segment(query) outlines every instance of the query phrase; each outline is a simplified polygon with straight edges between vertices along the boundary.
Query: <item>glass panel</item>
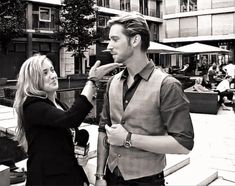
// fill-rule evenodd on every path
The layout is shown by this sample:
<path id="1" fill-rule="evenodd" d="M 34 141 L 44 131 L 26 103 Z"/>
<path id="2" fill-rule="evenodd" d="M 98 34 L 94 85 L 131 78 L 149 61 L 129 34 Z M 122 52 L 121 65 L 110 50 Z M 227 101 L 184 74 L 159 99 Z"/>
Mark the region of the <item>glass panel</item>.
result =
<path id="1" fill-rule="evenodd" d="M 212 26 L 213 30 L 212 31 L 212 35 L 224 35 L 233 34 L 234 30 L 234 14 L 232 13 L 230 14 L 224 14 L 212 15 Z"/>
<path id="2" fill-rule="evenodd" d="M 218 8 L 233 7 L 234 5 L 234 0 L 213 0 L 212 3 L 212 8 Z"/>
<path id="3" fill-rule="evenodd" d="M 40 51 L 43 52 L 50 52 L 50 43 L 40 43 Z"/>
<path id="4" fill-rule="evenodd" d="M 44 8 L 40 7 L 39 9 L 40 15 L 39 20 L 42 21 L 48 21 L 48 23 L 51 19 L 51 14 L 50 16 L 51 10 L 50 8 Z"/>
<path id="5" fill-rule="evenodd" d="M 32 15 L 33 17 L 33 24 L 32 22 L 33 26 L 33 29 L 38 29 L 39 27 L 39 18 L 38 14 L 34 14 Z"/>
<path id="6" fill-rule="evenodd" d="M 98 6 L 102 6 L 102 0 L 97 0 L 97 4 Z"/>
<path id="7" fill-rule="evenodd" d="M 120 10 L 124 10 L 125 6 L 124 8 L 124 0 L 120 0 Z"/>
<path id="8" fill-rule="evenodd" d="M 39 48 L 39 43 L 33 42 L 33 47 L 32 45 L 33 51 L 33 53 L 38 53 L 40 49 Z"/>
<path id="9" fill-rule="evenodd" d="M 179 7 L 178 9 L 179 6 L 178 1 L 169 0 L 165 0 L 165 14 L 173 14 L 178 13 L 179 9 L 178 11 Z"/>
<path id="10" fill-rule="evenodd" d="M 196 11 L 197 9 L 197 0 L 180 0 L 180 12 L 181 12 Z"/>
<path id="11" fill-rule="evenodd" d="M 166 37 L 168 38 L 172 38 L 179 37 L 179 19 L 171 19 L 167 21 L 166 24 Z"/>
<path id="12" fill-rule="evenodd" d="M 16 43 L 15 48 L 16 52 L 25 52 L 26 51 L 26 47 L 24 43 Z"/>
<path id="13" fill-rule="evenodd" d="M 130 0 L 126 0 L 126 10 L 129 11 L 130 11 Z"/>
<path id="14" fill-rule="evenodd" d="M 197 0 L 189 0 L 189 11 L 196 11 L 197 9 Z"/>
<path id="15" fill-rule="evenodd" d="M 106 18 L 103 16 L 98 16 L 98 27 L 106 27 Z"/>
<path id="16" fill-rule="evenodd" d="M 39 29 L 46 30 L 50 30 L 50 26 L 49 28 L 50 23 L 48 22 L 39 22 Z"/>
<path id="17" fill-rule="evenodd" d="M 180 21 L 180 36 L 182 37 L 186 37 L 197 36 L 197 17 L 190 17 L 186 18 L 181 18 Z"/>
<path id="18" fill-rule="evenodd" d="M 147 15 L 148 15 L 148 0 L 144 0 L 144 14 Z"/>
<path id="19" fill-rule="evenodd" d="M 110 7 L 109 2 L 109 0 L 105 0 L 105 7 L 109 8 Z"/>
<path id="20" fill-rule="evenodd" d="M 143 1 L 141 0 L 139 0 L 139 12 L 143 14 Z"/>
<path id="21" fill-rule="evenodd" d="M 180 0 L 180 12 L 187 12 L 187 8 L 188 4 L 187 0 Z"/>
<path id="22" fill-rule="evenodd" d="M 203 16 L 198 16 L 198 36 L 205 36 L 209 35 L 207 36 L 211 35 L 211 30 L 212 32 L 211 25 L 211 15 L 201 15 Z"/>

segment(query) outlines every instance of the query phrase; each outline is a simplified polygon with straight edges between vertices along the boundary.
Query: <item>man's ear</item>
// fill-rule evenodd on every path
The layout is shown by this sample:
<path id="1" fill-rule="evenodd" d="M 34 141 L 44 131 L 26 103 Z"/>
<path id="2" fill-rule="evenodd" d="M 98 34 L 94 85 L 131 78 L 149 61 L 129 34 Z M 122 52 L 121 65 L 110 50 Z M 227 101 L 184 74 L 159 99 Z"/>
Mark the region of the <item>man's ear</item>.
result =
<path id="1" fill-rule="evenodd" d="M 141 38 L 142 37 L 138 34 L 136 34 L 132 39 L 132 46 L 135 47 L 140 44 Z"/>

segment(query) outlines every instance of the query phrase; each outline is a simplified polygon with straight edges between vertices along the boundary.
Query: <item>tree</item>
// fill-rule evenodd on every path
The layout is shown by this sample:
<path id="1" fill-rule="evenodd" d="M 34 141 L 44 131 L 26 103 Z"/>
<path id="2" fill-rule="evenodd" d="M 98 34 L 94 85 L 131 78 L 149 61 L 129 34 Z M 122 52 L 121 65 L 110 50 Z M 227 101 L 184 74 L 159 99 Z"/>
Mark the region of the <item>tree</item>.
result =
<path id="1" fill-rule="evenodd" d="M 61 18 L 58 24 L 60 27 L 59 33 L 58 33 L 57 37 L 63 41 L 62 47 L 68 47 L 68 51 L 73 51 L 74 55 L 74 56 L 79 58 L 78 62 L 81 63 L 81 59 L 86 48 L 94 42 L 95 36 L 94 27 L 96 19 L 96 13 L 93 7 L 94 5 L 94 0 L 64 0 L 64 3 L 61 8 Z"/>
<path id="2" fill-rule="evenodd" d="M 26 4 L 24 0 L 1 0 L 0 7 L 0 42 L 2 43 L 2 47 L 6 49 L 8 45 L 11 40 L 15 38 L 19 37 L 24 33 L 25 23 L 26 22 L 25 15 L 25 10 Z"/>

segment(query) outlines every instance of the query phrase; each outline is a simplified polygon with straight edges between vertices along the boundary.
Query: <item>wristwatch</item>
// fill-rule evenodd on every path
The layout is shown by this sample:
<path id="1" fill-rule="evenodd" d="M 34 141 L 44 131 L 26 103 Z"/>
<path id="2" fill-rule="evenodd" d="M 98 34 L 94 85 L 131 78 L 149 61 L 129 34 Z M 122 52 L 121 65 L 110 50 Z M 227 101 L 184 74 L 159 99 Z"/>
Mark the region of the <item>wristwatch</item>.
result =
<path id="1" fill-rule="evenodd" d="M 125 141 L 124 142 L 123 146 L 126 148 L 130 148 L 132 145 L 131 141 L 131 137 L 132 133 L 130 132 L 129 131 Z"/>

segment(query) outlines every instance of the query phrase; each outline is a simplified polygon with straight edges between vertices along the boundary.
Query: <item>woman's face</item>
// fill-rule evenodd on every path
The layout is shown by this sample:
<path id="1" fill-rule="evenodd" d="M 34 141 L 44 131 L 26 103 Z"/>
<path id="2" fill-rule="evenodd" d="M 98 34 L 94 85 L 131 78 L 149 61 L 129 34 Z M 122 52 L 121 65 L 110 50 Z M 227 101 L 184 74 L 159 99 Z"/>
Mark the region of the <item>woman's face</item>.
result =
<path id="1" fill-rule="evenodd" d="M 43 85 L 43 90 L 48 93 L 54 93 L 57 89 L 58 91 L 58 78 L 51 61 L 47 58 L 43 61 L 42 68 Z"/>

